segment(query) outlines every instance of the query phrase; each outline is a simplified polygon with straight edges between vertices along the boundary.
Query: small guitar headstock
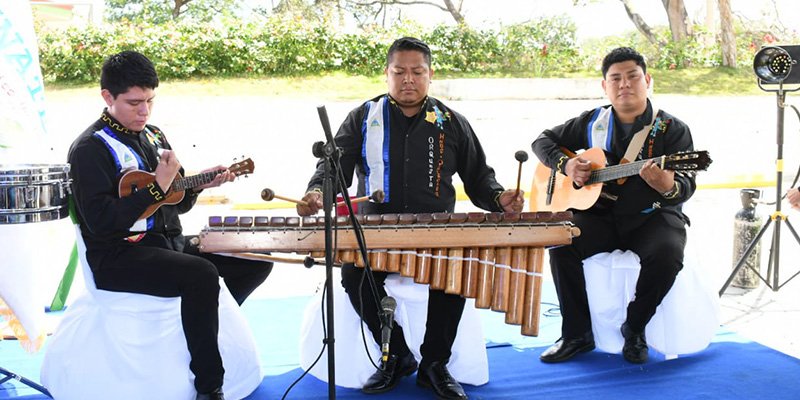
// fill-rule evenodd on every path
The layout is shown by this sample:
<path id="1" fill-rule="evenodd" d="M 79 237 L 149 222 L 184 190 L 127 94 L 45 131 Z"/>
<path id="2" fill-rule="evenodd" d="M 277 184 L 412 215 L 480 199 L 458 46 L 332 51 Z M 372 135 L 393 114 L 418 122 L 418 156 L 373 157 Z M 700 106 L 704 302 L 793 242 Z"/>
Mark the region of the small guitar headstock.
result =
<path id="1" fill-rule="evenodd" d="M 232 172 L 235 176 L 239 176 L 254 173 L 254 165 L 253 161 L 249 158 L 246 159 L 238 162 L 236 162 L 229 167 L 230 172 Z"/>
<path id="2" fill-rule="evenodd" d="M 687 152 L 680 152 L 666 157 L 665 162 L 665 168 L 676 171 L 705 171 L 712 162 L 708 152 L 709 151 L 689 151 Z"/>

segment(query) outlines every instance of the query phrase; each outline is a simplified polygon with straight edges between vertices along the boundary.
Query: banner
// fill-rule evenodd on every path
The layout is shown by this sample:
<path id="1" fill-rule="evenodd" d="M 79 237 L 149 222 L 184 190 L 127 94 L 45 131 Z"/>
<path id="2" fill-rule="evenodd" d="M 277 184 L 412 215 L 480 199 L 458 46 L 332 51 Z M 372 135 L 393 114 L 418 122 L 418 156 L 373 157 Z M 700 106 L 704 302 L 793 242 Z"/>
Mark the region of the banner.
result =
<path id="1" fill-rule="evenodd" d="M 21 159 L 27 151 L 19 151 L 45 139 L 46 133 L 44 86 L 38 56 L 38 46 L 33 25 L 33 19 L 29 2 L 16 0 L 0 0 L 0 163 L 7 163 L 13 159 Z"/>
<path id="2" fill-rule="evenodd" d="M 38 57 L 38 46 L 34 31 L 31 7 L 28 1 L 14 0 L 0 0 L 0 167 L 11 164 L 37 163 L 36 145 L 40 146 L 46 137 L 44 87 Z M 0 224 L 0 256 L 3 260 L 0 264 L 0 328 L 4 328 L 2 334 L 15 336 L 26 349 L 33 351 L 40 348 L 46 336 L 43 308 L 36 300 L 40 285 L 43 265 L 48 263 L 38 255 L 51 253 L 38 245 L 25 248 L 26 243 L 41 243 L 43 229 L 49 230 L 54 223 L 18 224 Z M 16 188 L 5 187 L 0 180 L 0 194 L 15 193 Z"/>

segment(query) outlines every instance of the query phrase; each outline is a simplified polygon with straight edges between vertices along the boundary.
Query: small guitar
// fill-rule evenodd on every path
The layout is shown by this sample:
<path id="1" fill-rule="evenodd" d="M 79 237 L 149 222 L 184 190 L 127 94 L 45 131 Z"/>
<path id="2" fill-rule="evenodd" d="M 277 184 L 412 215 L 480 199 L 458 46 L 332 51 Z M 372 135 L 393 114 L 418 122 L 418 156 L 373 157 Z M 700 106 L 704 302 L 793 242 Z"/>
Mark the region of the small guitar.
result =
<path id="1" fill-rule="evenodd" d="M 211 182 L 217 174 L 224 172 L 224 170 L 217 170 L 186 177 L 181 177 L 179 173 L 173 181 L 163 200 L 148 207 L 139 218 L 142 219 L 149 217 L 162 205 L 173 205 L 178 203 L 183 200 L 186 190 L 194 188 Z M 125 197 L 141 189 L 144 189 L 149 184 L 155 181 L 156 174 L 139 170 L 132 170 L 127 172 L 120 178 L 119 186 L 119 197 Z M 254 165 L 251 159 L 249 158 L 240 162 L 234 163 L 228 168 L 234 175 L 239 176 L 252 173 L 254 170 Z"/>
<path id="2" fill-rule="evenodd" d="M 571 178 L 558 172 L 555 173 L 555 180 L 552 186 L 552 193 L 550 205 L 547 200 L 548 196 L 547 188 L 551 178 L 551 169 L 539 163 L 536 168 L 530 198 L 530 211 L 564 211 L 571 208 L 580 210 L 584 210 L 593 206 L 601 195 L 605 182 L 621 179 L 638 174 L 642 166 L 647 160 L 643 160 L 611 166 L 606 166 L 606 159 L 604 151 L 599 148 L 592 148 L 581 153 L 580 157 L 591 162 L 592 170 L 589 181 L 582 188 L 575 185 Z M 712 161 L 707 151 L 691 151 L 653 158 L 654 162 L 662 168 L 677 171 L 697 171 L 706 170 Z"/>

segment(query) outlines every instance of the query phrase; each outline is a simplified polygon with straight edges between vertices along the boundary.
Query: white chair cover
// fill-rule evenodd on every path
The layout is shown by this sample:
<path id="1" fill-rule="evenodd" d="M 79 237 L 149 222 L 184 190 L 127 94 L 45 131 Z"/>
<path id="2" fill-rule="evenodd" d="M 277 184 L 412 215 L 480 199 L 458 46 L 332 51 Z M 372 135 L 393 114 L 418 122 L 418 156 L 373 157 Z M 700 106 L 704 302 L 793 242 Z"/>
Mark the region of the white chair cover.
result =
<path id="1" fill-rule="evenodd" d="M 370 360 L 379 360 L 381 352 L 379 346 L 375 343 L 367 327 L 363 324 L 364 334 L 368 343 L 369 357 L 364 350 L 360 320 L 340 282 L 340 272 L 334 269 L 334 275 L 335 357 L 336 385 L 351 388 L 361 388 L 376 370 Z M 447 368 L 457 381 L 472 385 L 482 385 L 488 382 L 488 361 L 481 322 L 473 300 L 467 300 Z M 420 347 L 424 337 L 427 312 L 428 286 L 414 283 L 412 279 L 393 274 L 386 279 L 386 292 L 398 301 L 394 320 L 401 326 L 408 345 L 417 360 L 421 360 Z M 307 370 L 320 353 L 324 336 L 321 313 L 322 289 L 310 300 L 305 310 L 300 336 L 300 367 Z M 322 381 L 328 382 L 327 349 L 310 373 Z"/>
<path id="2" fill-rule="evenodd" d="M 41 370 L 41 380 L 55 398 L 61 400 L 111 399 L 120 400 L 194 400 L 196 393 L 193 385 L 194 375 L 189 369 L 190 359 L 180 317 L 180 298 L 164 298 L 140 294 L 114 292 L 97 289 L 85 258 L 85 246 L 77 226 L 78 248 L 86 289 L 66 310 L 62 320 L 48 344 Z M 219 344 L 225 370 L 223 390 L 227 399 L 241 399 L 250 394 L 262 381 L 259 357 L 252 332 L 239 307 L 221 279 L 219 312 L 220 318 Z"/>
<path id="3" fill-rule="evenodd" d="M 718 296 L 705 281 L 697 265 L 687 259 L 682 270 L 677 276 L 674 285 L 664 299 L 646 328 L 645 334 L 649 346 L 659 352 L 668 356 L 698 352 L 706 348 L 719 328 L 719 307 Z M 626 319 L 627 304 L 633 299 L 640 268 L 638 255 L 630 251 L 616 250 L 610 253 L 601 253 L 584 260 L 584 272 L 595 343 L 598 349 L 610 353 L 620 353 L 624 342 L 619 328 Z"/>

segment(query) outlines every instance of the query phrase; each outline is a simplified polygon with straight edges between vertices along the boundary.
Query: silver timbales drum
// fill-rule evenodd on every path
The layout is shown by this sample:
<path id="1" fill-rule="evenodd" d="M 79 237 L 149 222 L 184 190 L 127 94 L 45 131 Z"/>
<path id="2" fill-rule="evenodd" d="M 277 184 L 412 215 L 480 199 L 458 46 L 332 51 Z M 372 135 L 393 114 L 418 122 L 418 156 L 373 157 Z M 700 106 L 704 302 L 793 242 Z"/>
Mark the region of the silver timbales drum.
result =
<path id="1" fill-rule="evenodd" d="M 68 216 L 68 197 L 70 189 L 69 164 L 24 164 L 6 165 L 0 164 L 0 224 L 13 224 L 42 222 L 60 219 Z"/>

